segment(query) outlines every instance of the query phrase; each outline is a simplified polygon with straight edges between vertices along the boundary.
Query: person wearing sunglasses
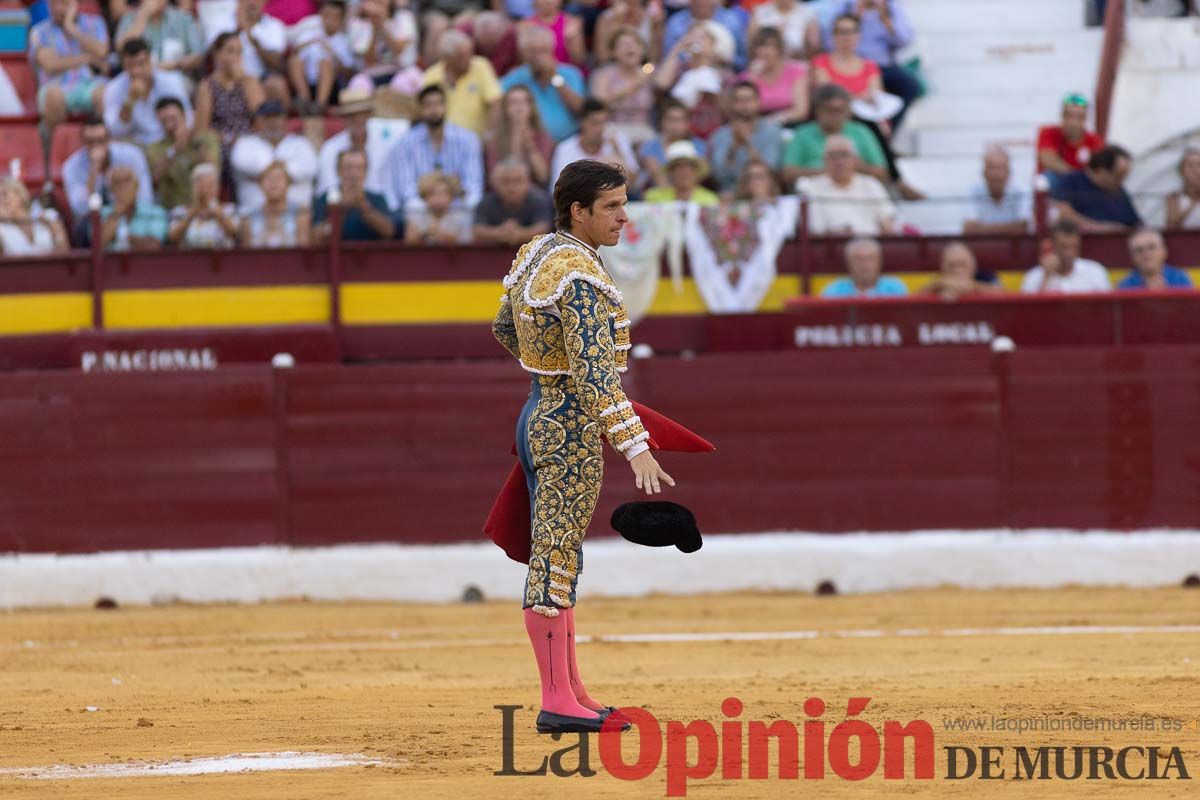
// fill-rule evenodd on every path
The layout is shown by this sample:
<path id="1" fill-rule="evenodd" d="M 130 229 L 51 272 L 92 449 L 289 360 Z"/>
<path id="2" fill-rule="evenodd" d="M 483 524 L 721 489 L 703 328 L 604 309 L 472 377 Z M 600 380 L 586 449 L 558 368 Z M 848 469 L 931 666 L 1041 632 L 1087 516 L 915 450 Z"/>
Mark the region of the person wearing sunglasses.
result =
<path id="1" fill-rule="evenodd" d="M 1060 124 L 1041 127 L 1038 132 L 1037 145 L 1038 172 L 1047 176 L 1053 188 L 1059 176 L 1084 168 L 1093 153 L 1098 152 L 1104 145 L 1103 139 L 1097 134 L 1087 130 L 1089 102 L 1085 96 L 1072 92 L 1063 98 Z"/>

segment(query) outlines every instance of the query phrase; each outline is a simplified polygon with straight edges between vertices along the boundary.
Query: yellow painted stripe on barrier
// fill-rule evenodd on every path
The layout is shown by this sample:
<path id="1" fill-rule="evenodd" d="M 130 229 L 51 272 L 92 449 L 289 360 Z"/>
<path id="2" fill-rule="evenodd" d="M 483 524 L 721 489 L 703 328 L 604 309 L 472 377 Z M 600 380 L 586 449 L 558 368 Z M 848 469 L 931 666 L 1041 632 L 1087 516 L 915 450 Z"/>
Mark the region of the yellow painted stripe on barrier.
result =
<path id="1" fill-rule="evenodd" d="M 321 285 L 295 286 L 178 288 L 107 291 L 104 300 L 106 327 L 127 329 L 305 324 L 320 324 L 329 322 L 328 289 Z M 357 283 L 342 285 L 342 319 L 347 325 L 465 323 L 488 322 L 494 317 L 501 291 L 499 281 L 470 281 Z M 86 293 L 36 293 L 0 295 L 0 336 L 64 332 L 91 326 L 91 296 Z M 695 315 L 707 312 L 693 278 L 685 278 L 678 292 L 670 279 L 662 279 L 649 313 L 653 316 Z M 789 274 L 777 277 L 759 309 L 764 312 L 781 311 L 787 298 L 800 295 L 800 276 Z M 934 272 L 898 273 L 910 292 L 916 292 L 936 276 Z M 1006 290 L 1018 292 L 1025 271 L 1002 271 L 997 274 Z M 818 294 L 841 275 L 821 274 L 812 276 L 813 294 Z M 1126 270 L 1112 270 L 1113 286 L 1130 273 Z M 1187 270 L 1196 285 L 1200 286 L 1200 267 Z"/>
<path id="2" fill-rule="evenodd" d="M 324 285 L 307 286 L 203 287 L 166 289 L 113 290 L 105 293 L 103 304 L 106 328 L 129 329 L 232 326 L 247 325 L 323 324 L 330 321 L 328 290 Z"/>
<path id="3" fill-rule="evenodd" d="M 88 293 L 53 293 L 10 294 L 0 296 L 0 335 L 59 333 L 92 326 L 92 296 Z"/>
<path id="4" fill-rule="evenodd" d="M 342 304 L 343 320 L 347 325 L 362 324 L 490 322 L 494 317 L 503 290 L 498 281 L 454 281 L 450 282 L 415 282 L 349 283 L 342 286 Z M 692 279 L 685 279 L 678 292 L 670 279 L 662 279 L 650 310 L 652 316 L 690 315 L 706 313 L 706 307 Z M 764 311 L 777 311 L 783 308 L 784 300 L 799 293 L 799 278 L 793 274 L 777 277 L 760 308 Z"/>
<path id="5" fill-rule="evenodd" d="M 704 302 L 692 278 L 683 278 L 677 291 L 673 281 L 669 279 L 660 279 L 655 295 L 648 312 L 651 316 L 666 316 L 689 315 L 697 313 L 695 308 L 704 308 Z"/>
<path id="6" fill-rule="evenodd" d="M 690 278 L 684 278 L 678 291 L 671 279 L 661 279 L 654 299 L 649 310 L 650 316 L 694 315 L 706 313 L 707 309 L 694 280 Z M 799 293 L 800 280 L 796 275 L 784 275 L 776 278 L 760 306 L 759 311 L 777 311 L 782 309 L 786 299 Z"/>
<path id="7" fill-rule="evenodd" d="M 347 283 L 342 285 L 342 317 L 345 324 L 450 323 L 492 321 L 498 308 L 503 289 L 498 279 L 494 281 L 387 282 L 373 283 Z"/>
<path id="8" fill-rule="evenodd" d="M 1025 271 L 1006 271 L 997 273 L 1001 283 L 1006 290 L 1013 292 L 1019 292 L 1021 284 L 1025 274 Z"/>
<path id="9" fill-rule="evenodd" d="M 785 300 L 801 294 L 801 278 L 797 275 L 784 275 L 776 278 L 766 296 L 760 308 L 761 311 L 778 311 L 783 309 Z"/>
<path id="10" fill-rule="evenodd" d="M 475 322 L 490 321 L 495 315 L 501 290 L 494 281 L 457 281 L 453 282 L 409 282 L 344 284 L 343 289 L 343 319 L 346 324 L 387 324 Z M 662 279 L 649 312 L 651 316 L 697 315 L 708 312 L 693 279 L 685 278 L 678 292 L 670 279 Z M 760 312 L 781 311 L 787 299 L 800 295 L 801 280 L 799 275 L 787 274 L 776 278 L 759 308 Z M 937 272 L 896 273 L 911 293 L 915 293 L 934 279 Z M 998 273 L 1002 286 L 1011 291 L 1018 291 L 1024 271 Z M 827 285 L 844 276 L 834 274 L 813 275 L 813 294 L 818 295 Z M 1114 274 L 1114 280 L 1124 276 Z"/>

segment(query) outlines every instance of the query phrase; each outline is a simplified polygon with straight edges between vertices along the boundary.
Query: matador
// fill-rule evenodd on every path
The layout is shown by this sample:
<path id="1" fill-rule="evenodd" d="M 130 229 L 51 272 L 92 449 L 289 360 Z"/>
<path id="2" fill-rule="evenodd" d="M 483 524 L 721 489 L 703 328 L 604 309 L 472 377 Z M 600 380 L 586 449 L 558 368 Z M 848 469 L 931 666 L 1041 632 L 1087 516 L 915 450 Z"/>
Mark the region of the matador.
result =
<path id="1" fill-rule="evenodd" d="M 555 185 L 556 232 L 536 237 L 521 247 L 503 283 L 505 291 L 493 327 L 495 336 L 531 376 L 531 391 L 516 424 L 516 450 L 529 501 L 528 569 L 523 592 L 524 621 L 541 676 L 542 702 L 536 729 L 542 733 L 598 731 L 607 717 L 622 728 L 629 725 L 616 710 L 591 699 L 580 678 L 575 653 L 574 614 L 577 582 L 583 565 L 581 544 L 599 498 L 604 469 L 602 443 L 604 439 L 631 465 L 636 488 L 651 495 L 676 484 L 652 455 L 650 435 L 620 383 L 631 350 L 629 321 L 618 290 L 597 252 L 597 247 L 616 245 L 626 220 L 627 178 L 619 166 L 583 159 L 565 167 Z M 523 541 L 515 550 L 524 556 Z"/>

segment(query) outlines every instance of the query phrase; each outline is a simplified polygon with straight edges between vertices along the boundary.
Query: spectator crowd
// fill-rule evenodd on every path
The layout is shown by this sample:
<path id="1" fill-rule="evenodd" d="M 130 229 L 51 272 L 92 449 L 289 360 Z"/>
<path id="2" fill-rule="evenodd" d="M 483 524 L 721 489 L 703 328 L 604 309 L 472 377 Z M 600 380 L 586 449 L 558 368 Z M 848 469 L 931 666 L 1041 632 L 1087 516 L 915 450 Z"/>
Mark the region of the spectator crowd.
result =
<path id="1" fill-rule="evenodd" d="M 78 0 L 44 0 L 46 16 L 30 30 L 28 55 L 39 81 L 38 108 L 45 140 L 68 119 L 84 119 L 82 147 L 62 167 L 73 241 L 84 245 L 93 234 L 85 218 L 98 196 L 105 245 L 114 249 L 151 247 L 290 246 L 327 238 L 331 206 L 343 207 L 341 237 L 446 244 L 479 241 L 510 245 L 551 225 L 550 194 L 561 168 L 578 158 L 598 158 L 620 163 L 631 177 L 634 200 L 712 204 L 733 198 L 748 167 L 768 175 L 774 192 L 792 192 L 798 175 L 823 177 L 825 136 L 844 133 L 857 147 L 849 169 L 898 188 L 888 140 L 922 87 L 897 55 L 916 35 L 903 0 L 691 0 L 519 0 L 115 0 L 104 5 L 105 16 L 82 10 Z M 337 117 L 340 130 L 327 139 L 308 122 Z M 369 129 L 383 116 L 394 117 L 384 140 Z M 852 101 L 865 117 L 851 119 Z"/>
<path id="2" fill-rule="evenodd" d="M 30 30 L 28 56 L 38 78 L 38 110 L 45 137 L 70 118 L 83 119 L 81 146 L 62 166 L 69 226 L 42 214 L 13 180 L 0 187 L 6 221 L 0 235 L 3 252 L 42 252 L 99 238 L 108 249 L 304 246 L 328 241 L 337 218 L 343 240 L 397 239 L 412 244 L 492 243 L 511 247 L 553 226 L 551 192 L 562 167 L 584 157 L 619 163 L 631 178 L 631 200 L 704 205 L 796 192 L 808 197 L 811 233 L 855 237 L 846 248 L 848 277 L 828 289 L 842 295 L 897 293 L 898 286 L 880 277 L 882 254 L 873 237 L 902 232 L 896 201 L 923 197 L 898 171 L 891 141 L 924 87 L 904 54 L 917 35 L 905 0 L 577 0 L 165 0 L 110 0 L 103 16 L 81 10 L 78 0 L 45 0 L 47 16 Z M 1130 153 L 1087 129 L 1089 98 L 1073 93 L 1063 100 L 1060 122 L 1037 132 L 1037 167 L 1057 221 L 1051 249 L 1026 278 L 1025 290 L 1093 286 L 1091 263 L 1077 257 L 1079 233 L 1140 231 L 1143 222 L 1124 185 L 1132 164 Z M 1013 174 L 1007 152 L 995 146 L 985 153 L 964 234 L 1018 234 L 1032 230 L 1031 180 Z M 1192 149 L 1179 163 L 1182 189 L 1167 200 L 1167 228 L 1200 228 L 1200 150 Z M 927 291 L 948 296 L 995 286 L 974 271 L 969 247 L 947 247 L 940 277 Z M 1137 272 L 1150 285 L 1179 278 L 1163 264 Z M 1162 239 L 1140 232 L 1131 244 L 1134 261 Z M 102 224 L 93 231 L 87 213 L 98 204 Z M 324 120 L 337 120 L 335 135 L 324 137 Z"/>

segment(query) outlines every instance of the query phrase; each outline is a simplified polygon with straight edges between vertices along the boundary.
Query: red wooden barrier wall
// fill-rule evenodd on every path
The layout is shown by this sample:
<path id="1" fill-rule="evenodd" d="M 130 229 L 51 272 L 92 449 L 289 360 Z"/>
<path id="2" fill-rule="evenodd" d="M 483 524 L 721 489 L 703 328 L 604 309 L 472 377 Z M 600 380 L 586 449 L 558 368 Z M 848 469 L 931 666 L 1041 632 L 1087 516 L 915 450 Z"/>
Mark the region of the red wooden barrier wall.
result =
<path id="1" fill-rule="evenodd" d="M 1008 519 L 1014 526 L 1097 527 L 1125 528 L 1155 526 L 1196 527 L 1200 521 L 1200 438 L 1194 432 L 1200 408 L 1200 351 L 1192 347 L 1148 349 L 1074 350 L 1029 350 L 1016 352 L 1004 406 L 1008 409 L 1006 454 L 1011 484 Z"/>
<path id="2" fill-rule="evenodd" d="M 109 376 L 38 372 L 7 374 L 0 380 L 0 533 L 0 549 L 26 551 L 87 551 L 136 547 L 163 548 L 277 542 L 275 469 L 276 455 L 272 376 L 269 369 L 233 369 L 207 373 Z"/>
<path id="3" fill-rule="evenodd" d="M 729 354 L 638 362 L 627 378 L 629 393 L 710 437 L 720 450 L 709 456 L 666 455 L 663 462 L 681 484 L 671 497 L 693 507 L 706 530 L 732 532 L 789 529 L 835 531 L 1008 526 L 1101 527 L 1192 526 L 1200 519 L 1200 438 L 1194 434 L 1200 403 L 1200 346 L 1153 348 L 1040 348 L 998 356 L 983 348 Z M 350 541 L 434 542 L 476 539 L 493 496 L 510 468 L 514 421 L 528 389 L 527 379 L 510 363 L 490 361 L 369 366 L 315 366 L 284 370 L 248 367 L 193 374 L 0 374 L 0 549 L 8 551 L 76 551 L 282 543 L 313 545 Z M 612 507 L 634 496 L 626 464 L 610 455 L 606 488 L 592 533 L 603 536 Z"/>

